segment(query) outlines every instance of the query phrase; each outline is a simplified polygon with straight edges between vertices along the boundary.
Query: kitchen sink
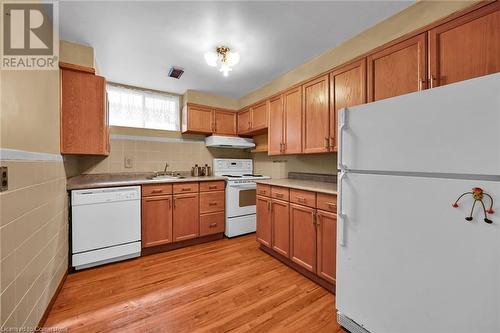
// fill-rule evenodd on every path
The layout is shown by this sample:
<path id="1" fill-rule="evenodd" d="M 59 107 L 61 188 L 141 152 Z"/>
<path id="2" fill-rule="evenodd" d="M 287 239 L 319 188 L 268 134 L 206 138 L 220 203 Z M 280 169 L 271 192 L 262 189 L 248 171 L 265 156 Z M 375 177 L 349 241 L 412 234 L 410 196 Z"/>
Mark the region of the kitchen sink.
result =
<path id="1" fill-rule="evenodd" d="M 149 179 L 154 180 L 160 180 L 177 179 L 182 179 L 186 178 L 185 176 L 177 175 L 159 175 L 155 176 L 149 177 Z"/>

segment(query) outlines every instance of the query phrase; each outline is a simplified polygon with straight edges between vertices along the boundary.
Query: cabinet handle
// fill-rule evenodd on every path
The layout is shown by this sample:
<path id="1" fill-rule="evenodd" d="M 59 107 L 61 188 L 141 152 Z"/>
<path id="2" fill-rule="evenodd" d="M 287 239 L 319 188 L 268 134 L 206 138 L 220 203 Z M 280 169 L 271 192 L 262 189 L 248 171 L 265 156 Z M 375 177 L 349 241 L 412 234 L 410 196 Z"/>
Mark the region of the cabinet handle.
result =
<path id="1" fill-rule="evenodd" d="M 330 137 L 329 140 L 329 145 L 331 149 L 332 149 L 336 148 L 334 146 L 334 141 L 335 143 L 334 137 Z"/>
<path id="2" fill-rule="evenodd" d="M 251 123 L 249 120 L 248 125 L 248 129 L 251 129 Z"/>
<path id="3" fill-rule="evenodd" d="M 173 206 L 175 210 L 176 207 L 176 200 L 174 197 L 173 202 Z"/>
<path id="4" fill-rule="evenodd" d="M 274 195 L 278 198 L 283 198 L 283 194 L 279 193 L 277 193 Z"/>
<path id="5" fill-rule="evenodd" d="M 329 147 L 329 137 L 325 137 L 325 148 L 328 149 Z"/>
<path id="6" fill-rule="evenodd" d="M 259 194 L 264 195 L 266 194 L 266 191 L 265 190 L 261 190 L 260 189 Z"/>
<path id="7" fill-rule="evenodd" d="M 157 193 L 161 193 L 164 191 L 161 189 L 155 189 L 151 191 L 152 194 Z"/>
<path id="8" fill-rule="evenodd" d="M 217 204 L 217 202 L 215 201 L 213 201 L 209 203 L 209 206 L 216 206 Z"/>
<path id="9" fill-rule="evenodd" d="M 337 206 L 336 203 L 327 202 L 327 206 L 328 205 L 330 209 L 336 209 Z"/>
<path id="10" fill-rule="evenodd" d="M 303 197 L 297 197 L 297 199 L 300 203 L 304 203 L 305 202 L 305 198 Z"/>
<path id="11" fill-rule="evenodd" d="M 436 80 L 437 79 L 433 76 L 435 75 L 431 75 L 430 80 L 430 88 L 434 88 L 434 83 Z"/>
<path id="12" fill-rule="evenodd" d="M 217 186 L 215 185 L 211 186 L 209 186 L 209 189 L 217 189 Z"/>
<path id="13" fill-rule="evenodd" d="M 208 227 L 213 228 L 217 226 L 217 223 L 212 223 L 208 225 L 210 226 Z"/>
<path id="14" fill-rule="evenodd" d="M 187 191 L 191 190 L 191 188 L 182 188 L 181 191 Z"/>
<path id="15" fill-rule="evenodd" d="M 316 220 L 316 226 L 319 227 L 320 225 L 319 218 L 320 220 L 321 215 L 316 212 L 314 212 L 315 222 Z"/>
<path id="16" fill-rule="evenodd" d="M 172 208 L 172 203 L 170 199 L 171 198 L 167 198 L 167 200 L 169 204 L 169 208 Z"/>
<path id="17" fill-rule="evenodd" d="M 418 90 L 420 91 L 425 89 L 425 85 L 426 81 L 425 79 L 420 79 L 419 82 L 419 86 Z"/>
<path id="18" fill-rule="evenodd" d="M 312 224 L 315 225 L 316 225 L 316 218 L 315 213 L 316 212 L 312 211 L 311 216 L 312 220 Z"/>

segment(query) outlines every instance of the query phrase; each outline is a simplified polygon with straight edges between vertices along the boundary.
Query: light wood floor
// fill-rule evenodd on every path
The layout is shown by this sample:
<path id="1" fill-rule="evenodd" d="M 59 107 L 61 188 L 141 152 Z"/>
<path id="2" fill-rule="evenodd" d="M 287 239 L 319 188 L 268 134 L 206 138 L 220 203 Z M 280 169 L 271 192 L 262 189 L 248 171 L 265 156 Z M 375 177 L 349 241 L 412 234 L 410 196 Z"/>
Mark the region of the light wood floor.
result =
<path id="1" fill-rule="evenodd" d="M 227 239 L 149 256 L 84 271 L 69 275 L 46 321 L 45 326 L 66 329 L 70 332 L 265 332 L 345 332 L 335 323 L 334 296 L 321 287 L 259 250 L 253 234 L 231 240 Z"/>

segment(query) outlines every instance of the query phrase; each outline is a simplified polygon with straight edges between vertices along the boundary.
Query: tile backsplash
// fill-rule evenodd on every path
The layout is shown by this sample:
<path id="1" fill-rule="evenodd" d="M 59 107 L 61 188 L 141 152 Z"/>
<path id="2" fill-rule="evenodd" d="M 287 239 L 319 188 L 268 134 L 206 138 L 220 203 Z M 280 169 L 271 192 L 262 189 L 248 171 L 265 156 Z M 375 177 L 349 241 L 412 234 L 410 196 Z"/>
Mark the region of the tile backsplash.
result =
<path id="1" fill-rule="evenodd" d="M 145 139 L 111 139 L 111 150 L 110 155 L 106 157 L 92 156 L 85 156 L 79 157 L 80 161 L 80 172 L 90 174 L 96 173 L 119 172 L 145 172 L 160 171 L 164 169 L 165 163 L 169 164 L 168 170 L 173 171 L 183 171 L 190 170 L 194 164 L 202 165 L 206 164 L 211 165 L 213 158 L 250 158 L 250 154 L 246 151 L 235 149 L 207 148 L 203 141 L 190 141 L 176 140 L 162 141 L 144 138 Z M 126 169 L 125 165 L 126 158 L 130 161 L 131 167 Z"/>
<path id="2" fill-rule="evenodd" d="M 259 153 L 253 155 L 254 163 L 254 172 L 257 173 L 269 176 L 276 179 L 283 178 L 287 178 L 289 172 L 303 172 L 325 174 L 337 174 L 337 155 L 332 153 L 326 154 L 304 155 L 269 156 L 264 153 Z"/>

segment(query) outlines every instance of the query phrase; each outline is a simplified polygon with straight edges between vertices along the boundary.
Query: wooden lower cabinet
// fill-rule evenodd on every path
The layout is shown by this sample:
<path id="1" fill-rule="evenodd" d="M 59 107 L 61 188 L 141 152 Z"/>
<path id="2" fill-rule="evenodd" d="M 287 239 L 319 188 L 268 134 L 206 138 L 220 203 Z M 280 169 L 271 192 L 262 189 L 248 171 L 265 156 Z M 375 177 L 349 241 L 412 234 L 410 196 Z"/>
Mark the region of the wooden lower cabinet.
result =
<path id="1" fill-rule="evenodd" d="M 259 195 L 256 196 L 257 208 L 257 230 L 256 237 L 263 251 L 270 254 L 329 290 L 333 291 L 335 281 L 336 259 L 336 195 L 293 189 L 281 186 L 273 186 L 258 184 Z M 282 200 L 275 199 L 271 194 L 283 190 L 289 191 L 291 195 Z"/>
<path id="2" fill-rule="evenodd" d="M 195 238 L 199 236 L 199 193 L 190 193 L 188 194 L 179 194 L 173 196 L 173 241 L 180 241 Z"/>
<path id="3" fill-rule="evenodd" d="M 316 210 L 313 208 L 294 204 L 290 204 L 291 243 L 290 254 L 290 259 L 311 272 L 316 272 Z"/>
<path id="4" fill-rule="evenodd" d="M 256 200 L 256 233 L 257 241 L 263 245 L 267 247 L 271 248 L 272 236 L 272 226 L 271 203 L 271 199 L 266 197 L 257 195 Z"/>
<path id="5" fill-rule="evenodd" d="M 224 232 L 225 224 L 225 215 L 224 211 L 219 212 L 204 214 L 200 216 L 200 236 L 210 235 L 213 234 L 220 233 Z"/>
<path id="6" fill-rule="evenodd" d="M 142 248 L 166 244 L 172 242 L 172 195 L 161 196 L 143 197 L 142 200 Z"/>
<path id="7" fill-rule="evenodd" d="M 331 283 L 335 283 L 336 261 L 336 234 L 337 218 L 335 213 L 318 210 L 316 216 L 317 238 L 317 275 Z"/>
<path id="8" fill-rule="evenodd" d="M 284 256 L 288 258 L 290 257 L 290 232 L 289 209 L 289 203 L 284 201 L 272 199 L 272 210 L 271 214 L 272 218 L 272 249 Z"/>

